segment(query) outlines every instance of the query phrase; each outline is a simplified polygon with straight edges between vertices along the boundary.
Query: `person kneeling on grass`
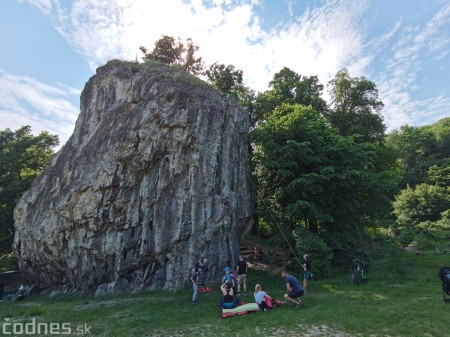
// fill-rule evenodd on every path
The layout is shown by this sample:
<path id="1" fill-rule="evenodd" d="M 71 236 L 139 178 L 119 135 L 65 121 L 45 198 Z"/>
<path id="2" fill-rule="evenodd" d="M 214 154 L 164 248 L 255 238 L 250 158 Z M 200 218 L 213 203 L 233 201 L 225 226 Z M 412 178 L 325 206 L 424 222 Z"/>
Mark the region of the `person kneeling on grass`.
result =
<path id="1" fill-rule="evenodd" d="M 239 295 L 234 298 L 234 292 L 233 288 L 232 283 L 228 282 L 221 284 L 221 288 L 223 295 L 223 296 L 220 301 L 220 304 L 223 309 L 230 309 L 234 308 L 238 305 L 240 301 L 240 297 Z"/>
<path id="2" fill-rule="evenodd" d="M 304 303 L 298 298 L 302 296 L 303 296 L 304 292 L 302 285 L 300 283 L 297 278 L 292 275 L 288 274 L 284 269 L 281 273 L 281 276 L 284 278 L 286 285 L 287 292 L 284 296 L 285 299 L 293 303 L 298 307 L 303 306 Z"/>

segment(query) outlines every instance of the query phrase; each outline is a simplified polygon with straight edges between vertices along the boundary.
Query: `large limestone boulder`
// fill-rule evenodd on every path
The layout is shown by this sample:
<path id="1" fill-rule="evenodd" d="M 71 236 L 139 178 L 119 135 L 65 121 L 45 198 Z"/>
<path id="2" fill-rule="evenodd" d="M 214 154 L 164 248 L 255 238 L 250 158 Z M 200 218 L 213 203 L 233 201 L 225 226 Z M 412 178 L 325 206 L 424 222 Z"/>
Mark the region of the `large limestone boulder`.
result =
<path id="1" fill-rule="evenodd" d="M 55 155 L 49 168 L 35 180 L 30 190 L 23 195 L 15 210 L 15 233 L 14 247 L 21 270 L 31 277 L 38 286 L 64 290 L 76 290 L 104 292 L 162 288 L 172 290 L 189 285 L 189 272 L 199 257 L 209 259 L 209 280 L 217 281 L 226 263 L 235 263 L 238 257 L 240 240 L 249 230 L 252 224 L 253 198 L 251 183 L 249 179 L 248 136 L 249 123 L 247 114 L 233 101 L 223 97 L 200 80 L 174 68 L 159 64 L 141 65 L 116 61 L 112 61 L 97 70 L 97 74 L 88 81 L 81 95 L 81 111 L 72 136 L 60 151 Z"/>

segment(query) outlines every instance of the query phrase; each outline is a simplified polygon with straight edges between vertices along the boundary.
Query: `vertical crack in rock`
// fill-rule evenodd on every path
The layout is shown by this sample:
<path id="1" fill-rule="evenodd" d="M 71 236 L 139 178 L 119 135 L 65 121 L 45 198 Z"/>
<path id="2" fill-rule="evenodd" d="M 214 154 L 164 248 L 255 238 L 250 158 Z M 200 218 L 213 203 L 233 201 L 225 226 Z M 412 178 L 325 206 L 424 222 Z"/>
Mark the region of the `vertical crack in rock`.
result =
<path id="1" fill-rule="evenodd" d="M 22 197 L 15 210 L 15 234 L 14 247 L 21 269 L 41 287 L 52 287 L 67 291 L 77 290 L 101 293 L 147 289 L 178 289 L 189 284 L 188 272 L 200 256 L 210 260 L 209 278 L 217 280 L 225 263 L 237 260 L 240 239 L 251 229 L 254 196 L 249 178 L 248 137 L 249 122 L 247 114 L 236 104 L 194 77 L 170 67 L 159 64 L 141 65 L 112 61 L 97 70 L 97 74 L 88 81 L 81 95 L 81 110 L 72 136 L 61 150 L 54 157 L 49 168 L 35 180 L 31 188 Z"/>

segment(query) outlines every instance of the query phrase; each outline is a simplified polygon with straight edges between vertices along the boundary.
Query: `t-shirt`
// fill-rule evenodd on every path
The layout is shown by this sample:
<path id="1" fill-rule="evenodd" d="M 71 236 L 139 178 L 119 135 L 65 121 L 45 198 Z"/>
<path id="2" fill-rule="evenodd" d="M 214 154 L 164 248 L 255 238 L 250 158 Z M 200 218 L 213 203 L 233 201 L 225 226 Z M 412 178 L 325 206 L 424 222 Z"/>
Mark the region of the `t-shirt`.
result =
<path id="1" fill-rule="evenodd" d="M 255 293 L 254 294 L 255 302 L 259 304 L 260 303 L 264 301 L 264 296 L 267 294 L 263 291 L 259 291 Z"/>
<path id="2" fill-rule="evenodd" d="M 311 260 L 307 259 L 305 261 L 304 259 L 304 263 L 305 265 L 306 271 L 311 271 Z"/>
<path id="3" fill-rule="evenodd" d="M 199 273 L 197 272 L 193 274 L 192 277 L 193 281 L 196 283 L 198 283 L 199 277 Z"/>
<path id="4" fill-rule="evenodd" d="M 239 269 L 238 271 L 238 275 L 247 274 L 247 265 L 245 261 L 243 261 L 239 260 L 238 265 Z"/>
<path id="5" fill-rule="evenodd" d="M 287 277 L 286 275 L 285 280 L 286 284 L 290 284 L 291 287 L 294 292 L 303 290 L 303 288 L 299 281 L 293 275 L 287 274 Z"/>

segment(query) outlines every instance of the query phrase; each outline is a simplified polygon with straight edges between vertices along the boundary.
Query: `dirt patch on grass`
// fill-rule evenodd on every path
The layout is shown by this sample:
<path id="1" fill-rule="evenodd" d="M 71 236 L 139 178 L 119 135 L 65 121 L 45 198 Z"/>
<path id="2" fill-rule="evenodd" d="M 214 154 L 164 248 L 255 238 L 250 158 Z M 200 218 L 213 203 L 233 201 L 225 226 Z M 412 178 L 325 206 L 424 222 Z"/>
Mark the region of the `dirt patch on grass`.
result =
<path id="1" fill-rule="evenodd" d="M 268 328 L 261 328 L 257 326 L 251 331 L 246 330 L 245 332 L 233 334 L 228 332 L 224 333 L 218 332 L 216 327 L 212 325 L 196 326 L 188 326 L 180 330 L 171 332 L 157 330 L 150 333 L 148 336 L 171 336 L 176 337 L 199 336 L 223 336 L 232 337 L 230 336 L 242 337 L 250 335 L 253 336 L 258 336 L 277 337 L 281 336 L 286 337 L 353 337 L 362 336 L 359 334 L 351 334 L 338 330 L 326 325 L 320 325 L 316 326 L 310 325 L 299 325 L 294 329 L 274 328 L 276 327 Z"/>

